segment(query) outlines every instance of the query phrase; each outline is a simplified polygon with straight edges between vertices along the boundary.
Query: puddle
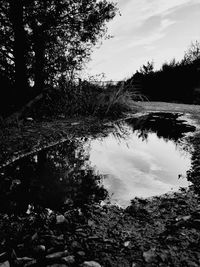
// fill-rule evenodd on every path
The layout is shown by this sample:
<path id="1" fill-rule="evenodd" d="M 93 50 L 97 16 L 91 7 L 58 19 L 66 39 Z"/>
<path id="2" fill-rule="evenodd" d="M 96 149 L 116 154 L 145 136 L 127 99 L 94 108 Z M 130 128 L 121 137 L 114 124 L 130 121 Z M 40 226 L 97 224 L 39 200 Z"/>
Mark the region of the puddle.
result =
<path id="1" fill-rule="evenodd" d="M 25 212 L 32 207 L 35 209 L 40 206 L 52 209 L 58 209 L 67 208 L 73 206 L 81 206 L 85 204 L 108 202 L 119 205 L 124 207 L 129 205 L 131 199 L 136 196 L 141 197 L 147 197 L 162 194 L 172 190 L 176 190 L 180 187 L 187 187 L 189 183 L 186 178 L 186 172 L 190 167 L 190 148 L 184 140 L 184 135 L 195 130 L 196 128 L 184 122 L 178 114 L 164 113 L 153 113 L 139 118 L 128 119 L 115 125 L 115 129 L 113 130 L 103 138 L 86 140 L 82 138 L 67 141 L 63 143 L 17 161 L 2 169 L 0 175 L 0 210 L 6 212 Z"/>
<path id="2" fill-rule="evenodd" d="M 190 169 L 191 163 L 191 156 L 189 151 L 189 146 L 184 142 L 183 137 L 186 133 L 195 130 L 195 127 L 185 124 L 177 114 L 163 113 L 154 113 L 144 116 L 138 119 L 129 119 L 118 128 L 118 139 L 112 133 L 102 140 L 93 140 L 91 144 L 90 160 L 91 164 L 96 170 L 96 172 L 104 175 L 104 186 L 109 192 L 111 204 L 117 204 L 123 207 L 128 206 L 134 197 L 149 197 L 166 193 L 172 191 L 176 191 L 181 187 L 188 187 L 189 183 L 186 178 L 186 172 Z M 120 136 L 120 131 L 122 136 Z"/>

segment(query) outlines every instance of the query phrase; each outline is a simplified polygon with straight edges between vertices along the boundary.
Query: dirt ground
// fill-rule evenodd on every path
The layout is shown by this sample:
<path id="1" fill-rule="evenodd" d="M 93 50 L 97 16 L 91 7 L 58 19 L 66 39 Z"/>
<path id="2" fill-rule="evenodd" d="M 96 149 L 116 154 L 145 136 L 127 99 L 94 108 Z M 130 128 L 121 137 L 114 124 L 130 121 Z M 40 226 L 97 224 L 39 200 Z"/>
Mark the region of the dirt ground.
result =
<path id="1" fill-rule="evenodd" d="M 192 168 L 188 175 L 189 179 L 195 184 L 188 189 L 182 189 L 178 192 L 148 199 L 135 198 L 127 209 L 122 209 L 116 206 L 89 205 L 78 209 L 65 210 L 59 213 L 47 210 L 35 211 L 20 216 L 3 214 L 0 215 L 0 266 L 4 267 L 13 266 L 55 266 L 112 267 L 174 266 L 192 266 L 196 267 L 200 266 L 200 218 L 199 179 L 200 173 L 199 169 L 200 163 L 200 135 L 198 130 L 191 140 L 194 146 L 192 157 Z M 53 143 L 67 136 L 77 134 L 89 134 L 90 131 L 98 133 L 99 129 L 103 127 L 101 122 L 91 119 L 66 122 L 62 120 L 55 122 L 36 122 L 26 121 L 17 127 L 4 129 L 2 136 L 1 143 L 5 152 L 1 158 L 2 163 L 8 162 L 13 156 L 31 152 L 33 148 L 37 149 L 49 144 L 49 140 Z M 136 103 L 142 106 L 141 112 L 159 111 L 189 113 L 196 125 L 200 123 L 200 106 L 155 102 Z"/>

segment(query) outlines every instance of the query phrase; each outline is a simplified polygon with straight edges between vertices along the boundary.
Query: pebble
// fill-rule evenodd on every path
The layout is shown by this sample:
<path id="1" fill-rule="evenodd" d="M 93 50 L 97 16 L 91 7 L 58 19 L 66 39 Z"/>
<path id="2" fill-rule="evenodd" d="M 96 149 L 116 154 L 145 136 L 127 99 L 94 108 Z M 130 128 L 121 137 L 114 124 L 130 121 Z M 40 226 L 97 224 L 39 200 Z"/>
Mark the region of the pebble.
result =
<path id="1" fill-rule="evenodd" d="M 44 256 L 46 249 L 47 248 L 43 245 L 39 245 L 35 247 L 34 247 L 33 251 L 35 256 L 37 257 L 41 257 Z"/>
<path id="2" fill-rule="evenodd" d="M 130 241 L 126 241 L 125 243 L 124 241 L 124 247 L 128 247 L 129 246 L 131 242 Z"/>
<path id="3" fill-rule="evenodd" d="M 183 216 L 181 219 L 185 221 L 187 221 L 191 219 L 191 215 L 187 215 L 189 216 Z"/>
<path id="4" fill-rule="evenodd" d="M 36 266 L 37 262 L 37 261 L 35 258 L 34 260 L 29 262 L 25 264 L 24 263 L 24 267 L 27 267 Z"/>
<path id="5" fill-rule="evenodd" d="M 75 262 L 75 256 L 71 255 L 70 255 L 66 257 L 64 257 L 61 259 L 63 263 L 70 265 L 70 264 L 74 264 Z"/>
<path id="6" fill-rule="evenodd" d="M 26 117 L 26 121 L 31 121 L 31 122 L 35 120 L 31 117 Z"/>
<path id="7" fill-rule="evenodd" d="M 150 263 L 154 261 L 156 255 L 155 254 L 155 249 L 151 249 L 145 252 L 143 252 L 143 256 L 144 260 L 148 263 Z"/>
<path id="8" fill-rule="evenodd" d="M 9 261 L 4 261 L 6 262 L 0 263 L 0 267 L 10 267 L 10 265 Z"/>
<path id="9" fill-rule="evenodd" d="M 78 251 L 77 253 L 77 257 L 78 256 L 82 258 L 86 256 L 84 255 L 86 255 L 84 251 Z"/>
<path id="10" fill-rule="evenodd" d="M 66 251 L 51 253 L 53 254 L 46 255 L 46 259 L 57 259 L 67 256 L 69 254 L 67 250 L 64 250 Z"/>
<path id="11" fill-rule="evenodd" d="M 88 226 L 90 226 L 90 227 L 94 225 L 94 222 L 93 221 L 89 219 L 88 222 Z"/>
<path id="12" fill-rule="evenodd" d="M 71 245 L 72 248 L 76 250 L 80 250 L 82 248 L 81 244 L 76 241 L 73 241 Z"/>
<path id="13" fill-rule="evenodd" d="M 82 267 L 101 267 L 101 266 L 98 262 L 94 261 L 85 261 L 82 265 Z"/>
<path id="14" fill-rule="evenodd" d="M 38 238 L 38 233 L 36 231 L 36 233 L 32 235 L 31 240 L 32 242 L 37 240 Z"/>
<path id="15" fill-rule="evenodd" d="M 29 262 L 34 261 L 34 259 L 29 257 L 24 257 L 20 258 L 17 258 L 16 261 L 18 265 L 24 265 L 24 264 Z"/>
<path id="16" fill-rule="evenodd" d="M 56 224 L 61 224 L 65 222 L 66 222 L 65 216 L 63 215 L 57 215 L 56 218 Z"/>

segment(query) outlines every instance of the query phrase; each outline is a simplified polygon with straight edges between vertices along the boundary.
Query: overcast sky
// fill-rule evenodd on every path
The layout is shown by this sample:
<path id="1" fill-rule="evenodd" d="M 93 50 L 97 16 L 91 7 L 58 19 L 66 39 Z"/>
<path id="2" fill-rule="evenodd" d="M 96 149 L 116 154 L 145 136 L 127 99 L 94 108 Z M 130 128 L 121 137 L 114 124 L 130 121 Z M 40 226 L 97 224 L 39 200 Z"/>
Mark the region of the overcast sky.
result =
<path id="1" fill-rule="evenodd" d="M 94 49 L 91 62 L 88 65 L 87 72 L 91 75 L 105 73 L 107 80 L 121 80 L 129 77 L 144 64 L 148 61 L 154 61 L 156 69 L 164 62 L 174 58 L 179 59 L 183 58 L 184 53 L 192 42 L 196 40 L 200 41 L 200 0 L 115 0 L 118 4 L 122 16 L 117 15 L 112 21 L 108 23 L 108 33 L 114 36 L 112 39 L 103 41 L 103 44 L 98 48 Z"/>

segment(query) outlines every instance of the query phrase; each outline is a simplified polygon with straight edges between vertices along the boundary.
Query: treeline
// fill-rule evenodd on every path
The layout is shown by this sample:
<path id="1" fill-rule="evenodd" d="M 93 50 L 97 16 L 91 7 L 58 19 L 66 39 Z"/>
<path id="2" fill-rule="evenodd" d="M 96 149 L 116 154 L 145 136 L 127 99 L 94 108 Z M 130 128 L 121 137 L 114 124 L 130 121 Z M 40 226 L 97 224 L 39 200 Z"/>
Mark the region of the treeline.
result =
<path id="1" fill-rule="evenodd" d="M 200 104 L 200 44 L 197 40 L 194 44 L 193 42 L 187 52 L 185 52 L 184 58 L 179 62 L 174 59 L 168 63 L 167 62 L 163 64 L 160 70 L 154 72 L 154 67 L 153 62 L 147 62 L 147 64 L 142 66 L 131 78 L 126 81 L 127 84 L 132 84 L 132 90 L 139 90 L 143 94 L 151 101 L 162 101 L 182 103 L 189 103 Z"/>
<path id="2" fill-rule="evenodd" d="M 81 70 L 85 62 L 89 59 L 93 47 L 106 33 L 106 23 L 112 19 L 115 15 L 117 10 L 114 3 L 105 0 L 86 0 L 82 1 L 78 0 L 69 1 L 63 0 L 0 0 L 0 88 L 0 115 L 5 115 L 20 107 L 39 94 L 47 88 L 60 88 L 60 82 L 73 80 L 77 72 Z"/>

